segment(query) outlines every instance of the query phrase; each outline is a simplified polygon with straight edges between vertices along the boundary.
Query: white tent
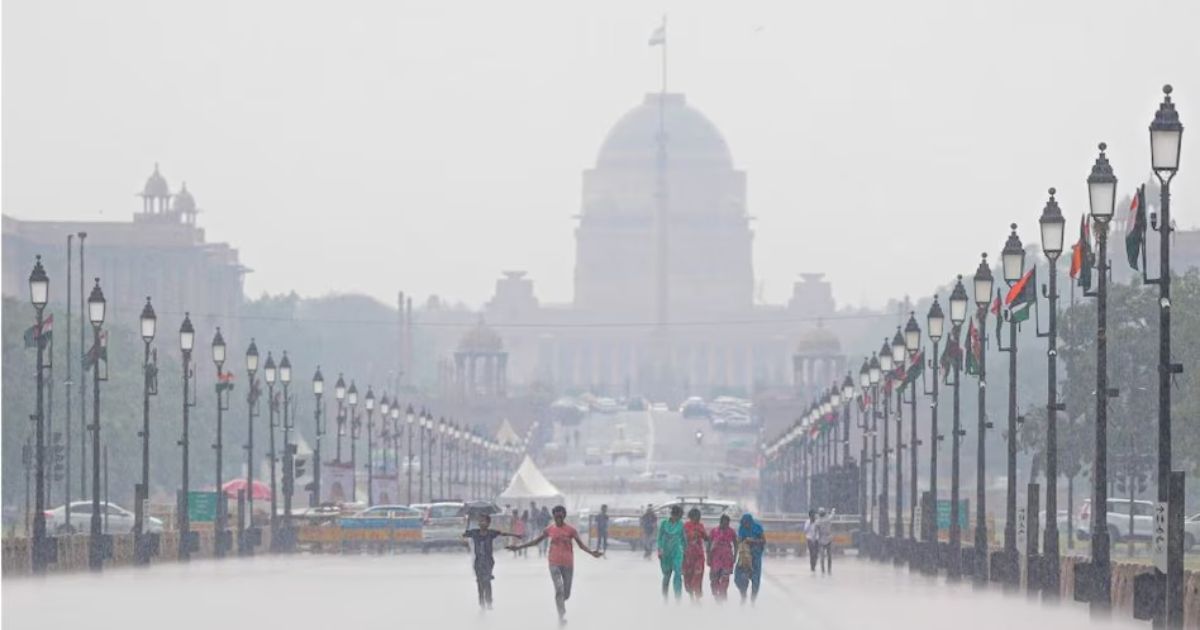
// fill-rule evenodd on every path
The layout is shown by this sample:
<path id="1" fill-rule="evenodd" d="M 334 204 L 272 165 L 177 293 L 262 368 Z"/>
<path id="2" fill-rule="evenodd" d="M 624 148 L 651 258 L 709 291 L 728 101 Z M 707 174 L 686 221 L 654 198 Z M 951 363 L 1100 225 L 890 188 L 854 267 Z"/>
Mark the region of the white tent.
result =
<path id="1" fill-rule="evenodd" d="M 506 445 L 516 445 L 520 443 L 521 439 L 507 418 L 502 420 L 502 422 L 495 435 L 495 439 L 498 443 Z"/>
<path id="2" fill-rule="evenodd" d="M 536 501 L 540 503 L 562 502 L 564 495 L 540 471 L 528 455 L 524 459 L 505 490 L 498 498 L 500 503 L 504 504 L 517 505 L 530 501 Z"/>

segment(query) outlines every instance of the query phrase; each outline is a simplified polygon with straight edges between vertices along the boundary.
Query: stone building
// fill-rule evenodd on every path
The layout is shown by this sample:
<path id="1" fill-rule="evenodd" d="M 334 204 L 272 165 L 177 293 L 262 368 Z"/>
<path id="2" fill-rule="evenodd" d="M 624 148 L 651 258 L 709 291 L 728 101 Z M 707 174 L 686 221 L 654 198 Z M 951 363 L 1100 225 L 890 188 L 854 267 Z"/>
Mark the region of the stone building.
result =
<path id="1" fill-rule="evenodd" d="M 51 280 L 51 310 L 62 310 L 67 296 L 67 235 L 75 235 L 70 296 L 78 310 L 80 233 L 84 235 L 86 287 L 89 292 L 94 277 L 98 277 L 108 303 L 108 319 L 135 328 L 146 297 L 151 296 L 162 330 L 176 330 L 188 311 L 204 344 L 215 326 L 221 326 L 228 342 L 238 339 L 237 320 L 243 301 L 243 275 L 249 271 L 238 261 L 238 251 L 227 244 L 206 242 L 204 230 L 195 223 L 199 208 L 185 183 L 174 194 L 157 166 L 136 195 L 142 199 L 141 209 L 135 212 L 131 221 L 67 221 L 18 219 L 5 213 L 3 217 L 3 295 L 27 299 L 27 279 L 35 257 L 40 254 Z"/>

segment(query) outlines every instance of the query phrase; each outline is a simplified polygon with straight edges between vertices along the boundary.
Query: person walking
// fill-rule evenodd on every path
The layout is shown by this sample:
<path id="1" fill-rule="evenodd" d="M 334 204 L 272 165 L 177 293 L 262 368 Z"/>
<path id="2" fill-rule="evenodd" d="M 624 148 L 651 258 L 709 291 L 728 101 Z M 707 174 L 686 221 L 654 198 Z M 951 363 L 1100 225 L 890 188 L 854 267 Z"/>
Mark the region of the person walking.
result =
<path id="1" fill-rule="evenodd" d="M 817 511 L 814 509 L 810 509 L 808 515 L 808 519 L 805 524 L 804 529 L 806 544 L 810 562 L 810 572 L 815 575 L 818 561 L 819 549 L 817 521 Z"/>
<path id="2" fill-rule="evenodd" d="M 555 591 L 555 601 L 560 625 L 566 625 L 566 616 L 565 602 L 570 598 L 573 576 L 573 543 L 585 552 L 597 558 L 601 556 L 601 551 L 591 549 L 583 542 L 575 528 L 565 522 L 566 508 L 559 505 L 553 508 L 553 523 L 545 528 L 539 536 L 527 542 L 509 546 L 509 550 L 518 550 L 537 545 L 545 541 L 549 540 L 549 550 L 548 565 Z"/>
<path id="3" fill-rule="evenodd" d="M 552 520 L 552 516 L 546 505 L 543 505 L 540 509 L 539 514 L 538 525 L 539 531 L 543 530 L 551 524 Z M 543 556 L 546 555 L 549 543 L 545 541 L 539 546 L 539 555 Z"/>
<path id="4" fill-rule="evenodd" d="M 701 520 L 701 513 L 699 509 L 693 508 L 688 511 L 688 519 L 684 526 L 685 547 L 682 565 L 685 589 L 693 600 L 699 599 L 703 592 L 703 579 L 705 564 L 705 543 L 710 539 Z"/>
<path id="5" fill-rule="evenodd" d="M 461 536 L 473 542 L 474 552 L 473 566 L 476 578 L 478 598 L 481 609 L 492 609 L 492 585 L 494 564 L 493 545 L 495 538 L 503 536 L 517 538 L 516 534 L 490 529 L 491 516 L 483 513 L 479 518 L 478 528 L 468 529 Z"/>
<path id="6" fill-rule="evenodd" d="M 730 517 L 724 513 L 720 518 L 718 526 L 709 532 L 710 539 L 709 560 L 711 589 L 714 599 L 721 602 L 726 601 L 729 581 L 734 566 L 735 548 L 737 544 L 736 532 L 730 527 Z"/>
<path id="7" fill-rule="evenodd" d="M 657 526 L 657 518 L 654 512 L 652 504 L 648 504 L 646 510 L 640 518 L 640 522 L 642 533 L 642 544 L 644 552 L 644 558 L 649 559 L 654 551 L 655 541 L 655 537 Z"/>
<path id="8" fill-rule="evenodd" d="M 599 513 L 595 518 L 595 522 L 597 534 L 596 549 L 604 553 L 607 551 L 608 537 L 608 529 L 610 518 L 608 514 L 608 509 L 606 504 L 602 504 Z"/>
<path id="9" fill-rule="evenodd" d="M 657 551 L 662 573 L 662 593 L 664 600 L 667 598 L 669 586 L 673 585 L 675 595 L 677 602 L 682 596 L 682 569 L 684 549 L 686 543 L 682 518 L 682 508 L 678 505 L 673 505 L 670 509 L 668 518 L 663 520 L 658 526 Z"/>
<path id="10" fill-rule="evenodd" d="M 816 529 L 817 529 L 818 555 L 822 574 L 832 574 L 832 556 L 831 551 L 833 539 L 832 532 L 832 519 L 834 511 L 831 509 L 828 515 L 822 507 L 818 513 Z"/>
<path id="11" fill-rule="evenodd" d="M 741 595 L 742 603 L 746 601 L 747 589 L 749 586 L 751 602 L 755 602 L 760 586 L 762 570 L 762 557 L 765 546 L 764 530 L 760 523 L 754 520 L 750 513 L 744 513 L 741 518 L 738 534 L 739 547 L 737 564 L 734 574 L 734 581 Z"/>
<path id="12" fill-rule="evenodd" d="M 520 510 L 514 509 L 512 512 L 512 530 L 517 539 L 522 542 L 527 539 L 527 526 L 525 521 L 521 515 Z M 523 555 L 523 551 L 513 551 L 514 557 Z"/>

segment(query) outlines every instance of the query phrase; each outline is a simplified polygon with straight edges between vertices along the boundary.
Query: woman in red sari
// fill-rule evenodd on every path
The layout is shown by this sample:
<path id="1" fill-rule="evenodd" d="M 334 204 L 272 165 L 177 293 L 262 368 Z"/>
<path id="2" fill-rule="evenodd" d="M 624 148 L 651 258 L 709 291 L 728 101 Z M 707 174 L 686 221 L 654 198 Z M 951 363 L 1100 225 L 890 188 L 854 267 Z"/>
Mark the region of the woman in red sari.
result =
<path id="1" fill-rule="evenodd" d="M 709 556 L 710 578 L 712 594 L 717 601 L 724 601 L 727 597 L 727 593 L 730 577 L 733 572 L 737 539 L 736 531 L 730 527 L 730 516 L 722 515 L 719 522 L 719 526 L 709 532 L 710 542 Z"/>
<path id="2" fill-rule="evenodd" d="M 688 511 L 688 520 L 684 525 L 685 548 L 683 562 L 683 569 L 684 587 L 693 600 L 701 597 L 703 590 L 703 579 L 705 563 L 705 543 L 709 537 L 701 521 L 701 513 L 696 507 Z"/>

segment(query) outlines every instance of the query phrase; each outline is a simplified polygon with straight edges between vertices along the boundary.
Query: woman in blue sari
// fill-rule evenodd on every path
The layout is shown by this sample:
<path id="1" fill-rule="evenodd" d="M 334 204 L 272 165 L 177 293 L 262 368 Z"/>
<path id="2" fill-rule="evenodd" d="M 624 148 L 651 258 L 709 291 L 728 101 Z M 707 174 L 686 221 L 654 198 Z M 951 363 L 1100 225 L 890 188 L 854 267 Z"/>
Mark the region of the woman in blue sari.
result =
<path id="1" fill-rule="evenodd" d="M 763 527 L 748 513 L 742 515 L 738 532 L 738 556 L 734 576 L 734 582 L 740 593 L 744 604 L 749 586 L 752 603 L 756 600 L 760 585 L 762 569 L 762 557 L 765 544 Z"/>

